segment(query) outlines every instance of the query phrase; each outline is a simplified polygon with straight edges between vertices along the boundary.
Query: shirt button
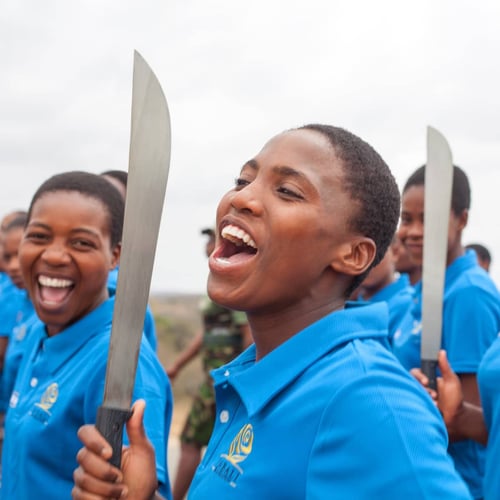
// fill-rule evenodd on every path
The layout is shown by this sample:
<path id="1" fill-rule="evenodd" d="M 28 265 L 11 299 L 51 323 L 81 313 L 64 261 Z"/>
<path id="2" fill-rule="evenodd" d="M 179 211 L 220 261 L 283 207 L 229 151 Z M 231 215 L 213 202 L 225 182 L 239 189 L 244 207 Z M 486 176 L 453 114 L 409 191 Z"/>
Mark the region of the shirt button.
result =
<path id="1" fill-rule="evenodd" d="M 227 377 L 231 374 L 230 373 L 229 370 L 226 369 L 224 373 L 224 376 Z"/>
<path id="2" fill-rule="evenodd" d="M 33 377 L 30 382 L 31 387 L 36 387 L 38 383 L 38 379 L 34 377 Z"/>
<path id="3" fill-rule="evenodd" d="M 222 410 L 224 411 L 221 411 L 219 416 L 221 424 L 222 423 L 227 423 L 229 419 L 229 412 L 226 410 Z"/>

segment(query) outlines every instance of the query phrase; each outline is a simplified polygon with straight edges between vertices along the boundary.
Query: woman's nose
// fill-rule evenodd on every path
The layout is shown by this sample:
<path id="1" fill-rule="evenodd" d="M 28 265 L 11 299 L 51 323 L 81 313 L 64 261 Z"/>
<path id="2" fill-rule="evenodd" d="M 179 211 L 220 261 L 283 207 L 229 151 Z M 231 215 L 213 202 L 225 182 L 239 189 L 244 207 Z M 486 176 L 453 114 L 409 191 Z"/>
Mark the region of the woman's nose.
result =
<path id="1" fill-rule="evenodd" d="M 230 202 L 232 207 L 239 211 L 244 211 L 258 215 L 262 212 L 263 205 L 262 204 L 262 187 L 260 182 L 256 180 L 249 184 L 248 184 L 239 190 L 231 193 L 231 198 Z"/>
<path id="2" fill-rule="evenodd" d="M 44 261 L 51 265 L 59 265 L 67 263 L 70 259 L 68 254 L 63 244 L 55 244 L 55 243 L 48 246 L 44 251 L 42 257 Z"/>

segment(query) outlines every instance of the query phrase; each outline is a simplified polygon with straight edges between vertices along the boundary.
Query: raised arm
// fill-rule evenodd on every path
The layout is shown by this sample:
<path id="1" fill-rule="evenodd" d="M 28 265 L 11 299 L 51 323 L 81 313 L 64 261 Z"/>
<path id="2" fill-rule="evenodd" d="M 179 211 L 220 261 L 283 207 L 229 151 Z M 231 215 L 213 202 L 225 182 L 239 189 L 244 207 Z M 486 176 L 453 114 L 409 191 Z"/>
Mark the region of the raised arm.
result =
<path id="1" fill-rule="evenodd" d="M 173 380 L 181 369 L 199 353 L 203 344 L 203 331 L 200 331 L 193 339 L 183 352 L 178 356 L 171 367 L 166 370 L 166 372 L 170 379 Z"/>

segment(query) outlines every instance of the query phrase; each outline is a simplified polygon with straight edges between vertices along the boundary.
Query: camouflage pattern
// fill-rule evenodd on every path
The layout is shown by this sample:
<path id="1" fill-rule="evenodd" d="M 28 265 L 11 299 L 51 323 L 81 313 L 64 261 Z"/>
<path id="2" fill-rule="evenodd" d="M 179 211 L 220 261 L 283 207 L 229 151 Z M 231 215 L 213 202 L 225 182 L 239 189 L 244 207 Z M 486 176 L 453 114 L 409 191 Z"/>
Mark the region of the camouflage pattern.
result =
<path id="1" fill-rule="evenodd" d="M 202 447 L 207 445 L 212 431 L 215 417 L 215 396 L 210 371 L 219 367 L 229 362 L 243 351 L 243 336 L 241 327 L 247 324 L 246 313 L 229 310 L 214 303 L 209 299 L 205 298 L 201 307 L 204 327 L 204 334 L 202 352 L 202 357 L 205 380 L 200 386 L 194 400 L 181 436 L 181 441 Z"/>

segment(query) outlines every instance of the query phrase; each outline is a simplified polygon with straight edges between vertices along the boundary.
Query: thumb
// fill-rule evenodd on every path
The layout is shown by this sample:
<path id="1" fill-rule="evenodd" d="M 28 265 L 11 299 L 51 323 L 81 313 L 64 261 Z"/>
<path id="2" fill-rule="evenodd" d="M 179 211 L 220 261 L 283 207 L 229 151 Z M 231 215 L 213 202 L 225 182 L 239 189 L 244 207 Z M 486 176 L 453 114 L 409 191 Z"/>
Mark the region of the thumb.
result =
<path id="1" fill-rule="evenodd" d="M 448 379 L 452 377 L 455 375 L 448 361 L 446 351 L 444 350 L 440 350 L 438 356 L 438 363 L 441 374 L 443 379 Z"/>
<path id="2" fill-rule="evenodd" d="M 132 414 L 126 425 L 127 433 L 129 440 L 130 445 L 139 444 L 147 439 L 143 423 L 144 412 L 146 404 L 144 400 L 140 399 L 135 402 L 132 407 Z"/>

